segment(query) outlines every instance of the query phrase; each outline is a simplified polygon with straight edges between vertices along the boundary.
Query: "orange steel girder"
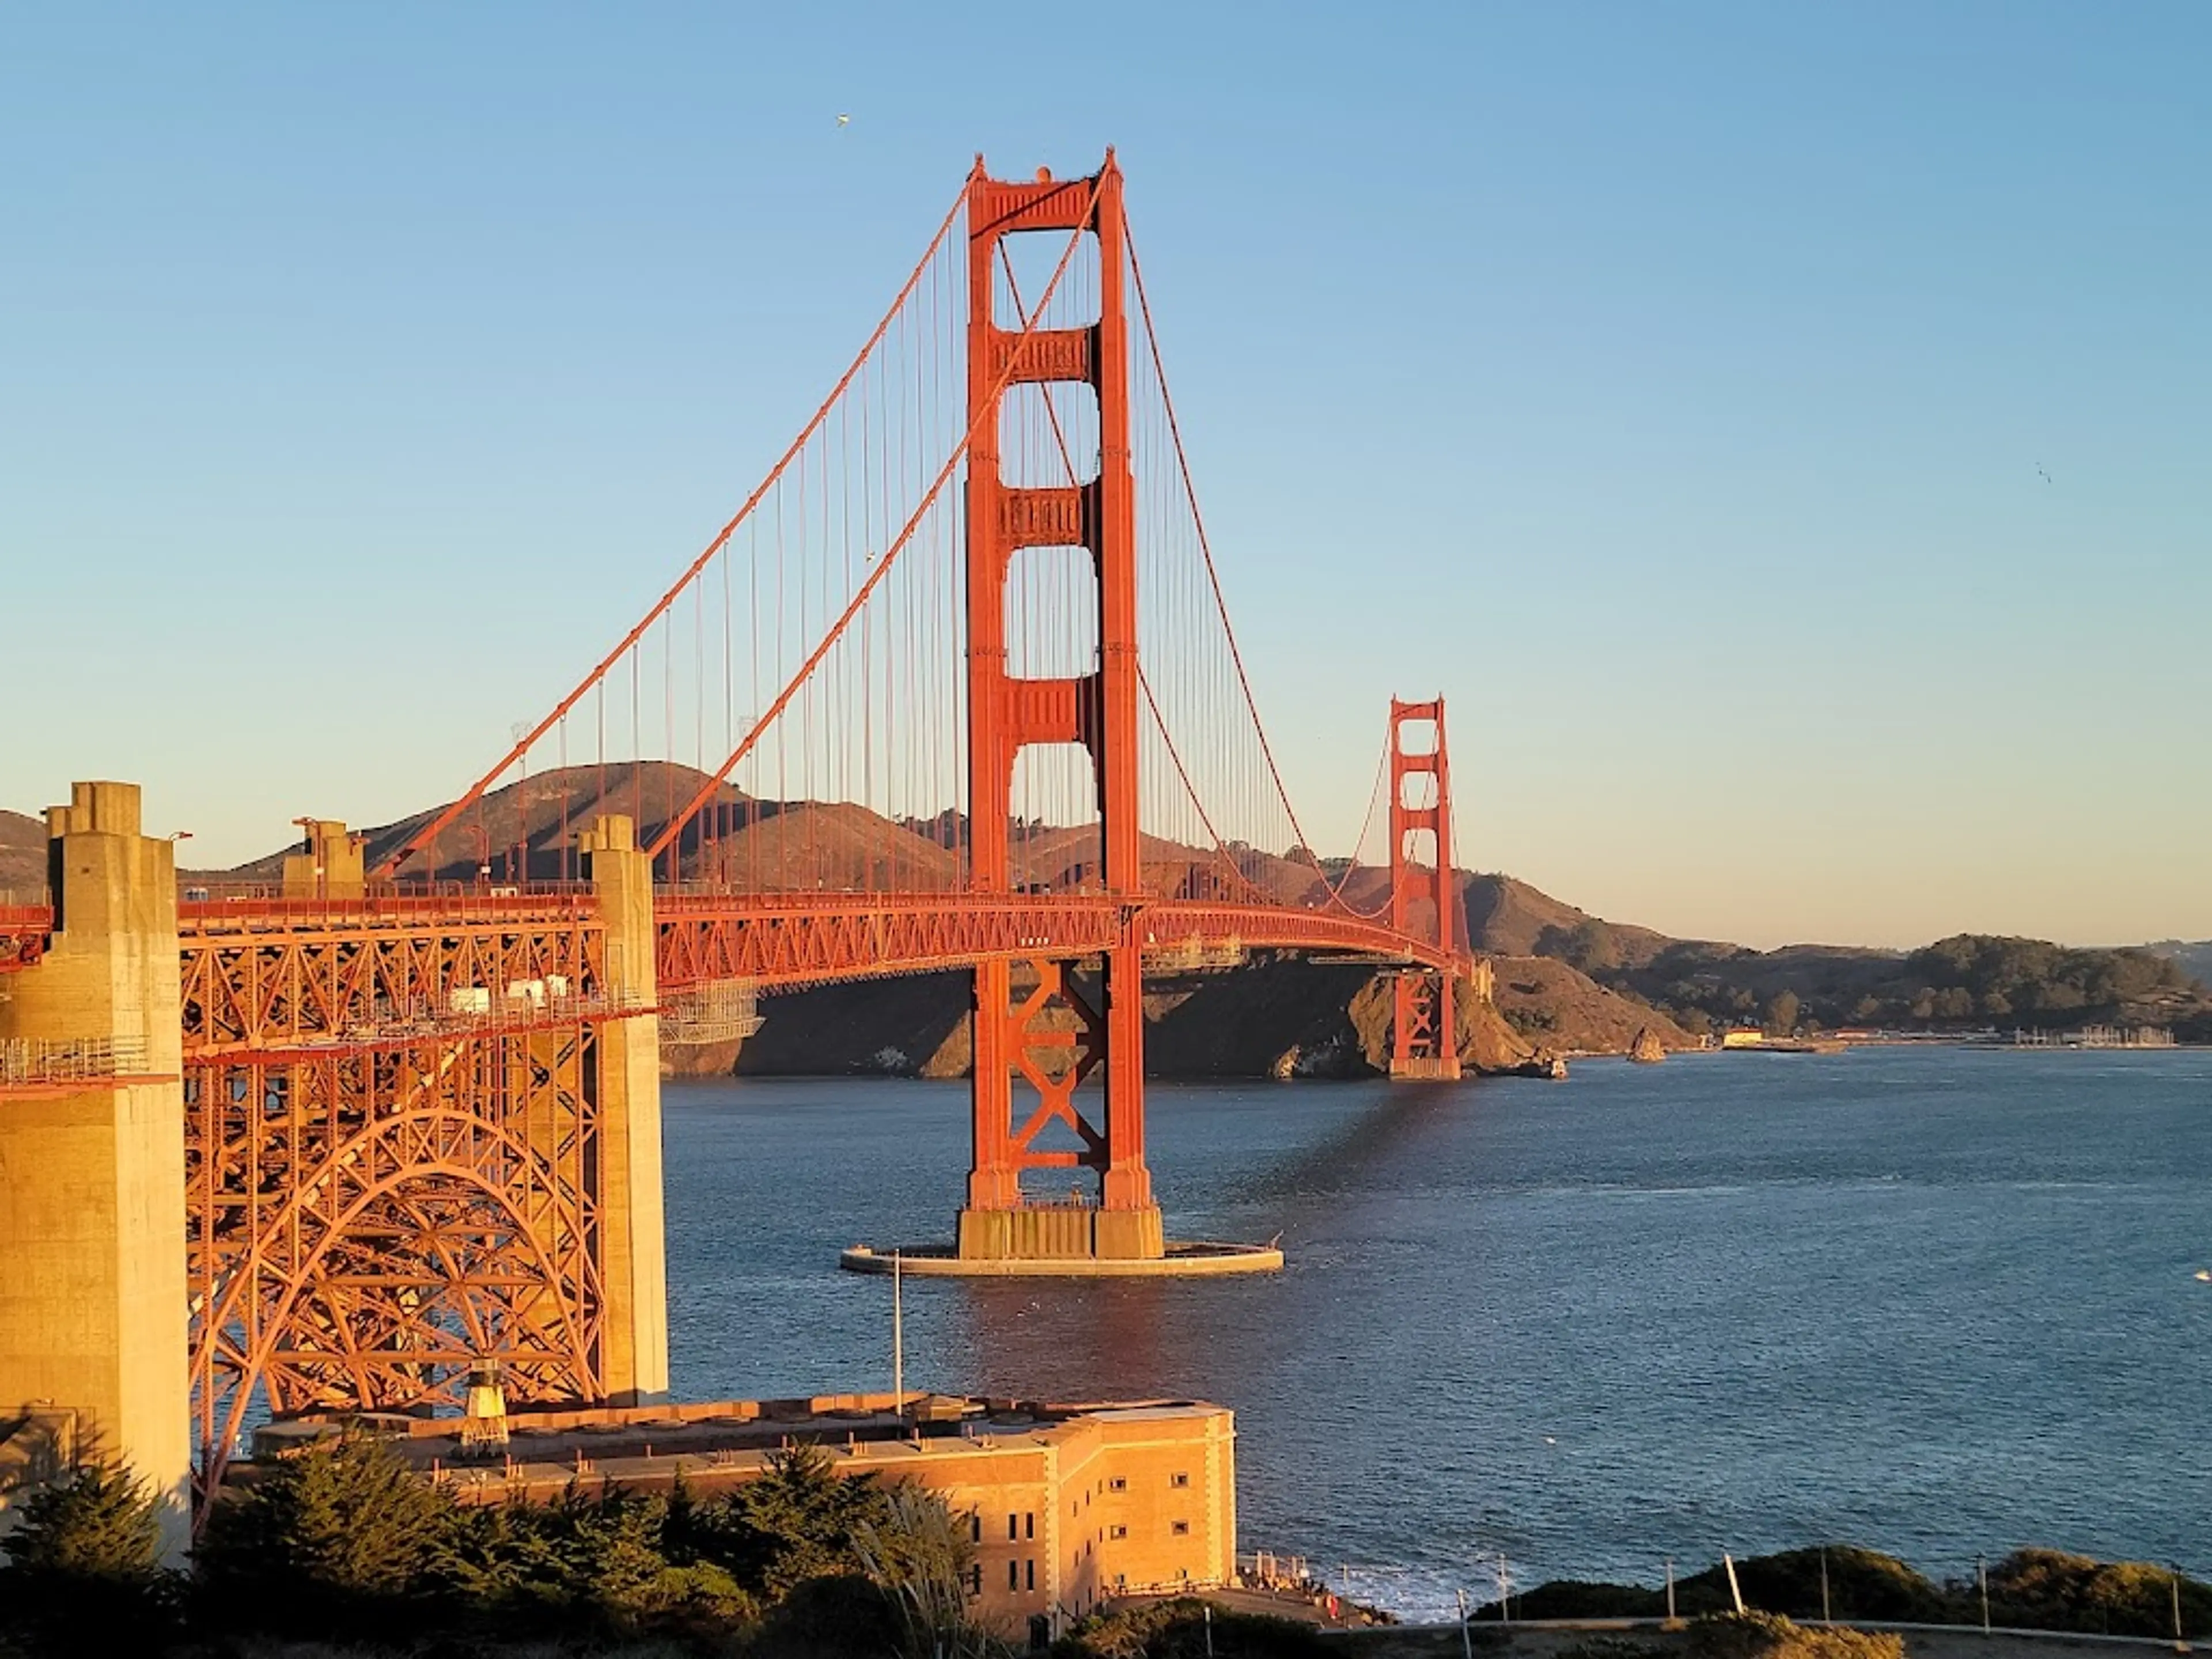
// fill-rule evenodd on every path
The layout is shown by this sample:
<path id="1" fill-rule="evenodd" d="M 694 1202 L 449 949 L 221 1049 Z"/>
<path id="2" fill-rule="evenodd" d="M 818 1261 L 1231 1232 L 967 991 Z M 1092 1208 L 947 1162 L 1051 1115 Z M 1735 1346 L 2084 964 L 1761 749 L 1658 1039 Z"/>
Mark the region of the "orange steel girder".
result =
<path id="1" fill-rule="evenodd" d="M 1064 894 L 987 896 L 957 892 L 854 894 L 659 894 L 656 896 L 657 980 L 663 993 L 717 981 L 747 981 L 765 990 L 974 966 L 994 960 L 1009 963 L 1094 957 L 1133 936 L 1140 950 L 1234 940 L 1244 947 L 1342 951 L 1448 968 L 1452 957 L 1425 941 L 1402 938 L 1385 926 L 1340 911 L 1210 901 L 1174 900 L 1132 902 L 1098 895 Z"/>
<path id="2" fill-rule="evenodd" d="M 1430 938 L 1447 963 L 1459 957 L 1458 896 L 1450 847 L 1450 801 L 1443 701 L 1407 702 L 1392 699 L 1388 734 L 1390 791 L 1391 927 L 1399 934 Z M 1401 972 L 1395 979 L 1391 1074 L 1401 1078 L 1455 1079 L 1460 1076 L 1452 967 Z M 1409 751 L 1406 741 L 1408 725 L 1431 725 L 1434 747 Z M 1425 839 L 1427 860 L 1419 857 Z"/>
<path id="3" fill-rule="evenodd" d="M 580 895 L 560 902 L 450 903 L 459 918 L 441 927 L 431 907 L 336 902 L 278 915 L 246 907 L 187 906 L 182 925 L 191 1362 L 203 1490 L 210 1490 L 258 1397 L 277 1414 L 324 1407 L 390 1410 L 454 1401 L 460 1379 L 477 1358 L 498 1358 L 516 1401 L 592 1401 L 604 1396 L 597 1044 L 601 1023 L 630 1012 L 600 1003 L 603 932 Z M 565 979 L 565 998 L 497 1011 L 508 987 Z M 454 992 L 489 991 L 495 1012 L 455 1018 Z"/>
<path id="4" fill-rule="evenodd" d="M 1073 981 L 1066 963 L 1048 960 L 1026 964 L 1035 983 L 1002 1016 L 1014 1046 L 1014 1064 L 1037 1094 L 1039 1103 L 1019 1128 L 993 1123 L 1002 1137 L 988 1149 L 992 1163 L 1015 1170 L 1083 1167 L 1103 1171 L 1109 1163 L 1107 1139 L 1075 1105 L 1074 1092 L 1103 1060 L 1106 1035 L 1103 1019 Z M 1038 1136 L 1057 1125 L 1083 1143 L 1081 1151 L 1037 1147 Z M 1055 1012 L 1065 1013 L 1064 1020 L 1045 1023 Z"/>
<path id="5" fill-rule="evenodd" d="M 51 905 L 0 904 L 0 973 L 36 967 L 47 949 L 53 926 L 53 913 Z"/>
<path id="6" fill-rule="evenodd" d="M 979 158 L 968 185 L 969 448 L 966 490 L 969 881 L 979 895 L 1007 894 L 1012 779 L 1019 750 L 1031 744 L 1081 743 L 1092 757 L 1101 823 L 1103 885 L 1109 896 L 1133 902 L 1141 886 L 1138 811 L 1139 707 L 1134 483 L 1131 470 L 1121 177 L 1110 151 L 1097 179 L 1016 182 L 990 179 Z M 1005 600 L 1013 556 L 1026 547 L 1084 547 L 1097 584 L 1098 670 L 1079 678 L 1024 679 L 1009 675 Z M 994 955 L 975 968 L 972 1210 L 1005 1210 L 1019 1206 L 1021 1162 L 1014 1150 L 1012 1078 L 1018 1069 L 1032 1083 L 1027 1006 L 1012 1001 L 1010 963 Z M 1151 1211 L 1154 1202 L 1144 1155 L 1141 945 L 1126 926 L 1102 949 L 1102 1031 L 1105 1132 L 1099 1200 L 1106 1210 Z M 1097 398 L 1101 455 L 1096 479 L 1051 488 L 1012 488 L 1003 479 L 1000 434 L 1002 399 L 1011 386 L 1057 382 L 1090 385 Z M 998 327 L 994 314 L 996 272 L 1006 234 L 1037 231 L 1095 235 L 1098 257 L 1099 319 L 1090 326 L 1018 334 Z"/>

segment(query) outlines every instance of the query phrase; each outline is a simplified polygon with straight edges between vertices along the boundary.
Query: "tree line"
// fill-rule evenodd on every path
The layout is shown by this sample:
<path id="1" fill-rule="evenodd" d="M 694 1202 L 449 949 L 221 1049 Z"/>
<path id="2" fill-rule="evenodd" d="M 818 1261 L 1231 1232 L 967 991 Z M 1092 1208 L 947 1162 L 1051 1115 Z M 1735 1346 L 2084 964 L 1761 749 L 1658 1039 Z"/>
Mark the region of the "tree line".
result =
<path id="1" fill-rule="evenodd" d="M 2182 1036 L 2212 1038 L 2212 994 L 2173 957 L 2144 948 L 2084 949 L 2023 938 L 1959 933 L 1909 952 L 1803 948 L 1766 952 L 1698 941 L 1674 941 L 1640 959 L 1606 923 L 1591 917 L 1570 927 L 1547 927 L 1534 944 L 1536 954 L 1561 959 L 1603 985 L 1645 1003 L 1695 1032 L 1756 1024 L 1775 1032 L 1866 1025 L 1906 1029 L 1981 1027 L 2056 1029 L 2099 1021 L 2170 1024 Z"/>
<path id="2" fill-rule="evenodd" d="M 160 1566 L 157 1500 L 126 1472 L 94 1467 L 32 1496 L 5 1544 L 0 1577 L 0 1642 L 30 1654 L 228 1652 L 240 1640 L 354 1640 L 405 1649 L 433 1637 L 465 1652 L 527 1638 L 616 1647 L 649 1638 L 766 1659 L 851 1653 L 949 1659 L 1000 1652 L 1000 1643 L 971 1618 L 972 1522 L 923 1487 L 836 1474 L 828 1453 L 805 1446 L 775 1455 L 763 1476 L 710 1499 L 678 1483 L 668 1495 L 571 1489 L 556 1504 L 463 1504 L 373 1437 L 346 1433 L 263 1465 L 255 1481 L 215 1501 L 185 1571 Z"/>

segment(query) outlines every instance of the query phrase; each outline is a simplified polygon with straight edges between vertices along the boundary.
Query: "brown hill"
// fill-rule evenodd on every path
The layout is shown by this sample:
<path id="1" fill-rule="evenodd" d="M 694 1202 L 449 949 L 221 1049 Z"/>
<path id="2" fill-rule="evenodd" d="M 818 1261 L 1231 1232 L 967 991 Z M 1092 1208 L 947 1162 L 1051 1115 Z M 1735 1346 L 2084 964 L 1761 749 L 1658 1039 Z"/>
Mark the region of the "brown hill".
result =
<path id="1" fill-rule="evenodd" d="M 1470 942 L 1477 951 L 1501 956 L 1568 956 L 1574 940 L 1598 936 L 1611 939 L 1613 964 L 1640 967 L 1677 943 L 1674 939 L 1649 928 L 1605 921 L 1503 873 L 1466 876 L 1462 892 Z"/>
<path id="2" fill-rule="evenodd" d="M 48 878 L 47 859 L 48 836 L 43 821 L 13 811 L 0 810 L 0 902 L 9 897 L 27 902 L 44 902 Z"/>
<path id="3" fill-rule="evenodd" d="M 759 890 L 941 890 L 957 883 L 965 822 L 954 813 L 928 823 L 896 822 L 857 804 L 768 801 L 723 785 L 677 842 L 682 880 L 731 880 Z M 706 775 L 678 763 L 649 763 L 556 769 L 486 793 L 410 860 L 408 870 L 444 880 L 473 880 L 488 864 L 493 880 L 551 880 L 574 876 L 574 837 L 603 811 L 632 817 L 641 842 L 648 845 L 706 785 Z M 1013 880 L 1059 890 L 1096 882 L 1099 839 L 1095 828 L 1018 829 L 1012 839 Z M 1140 843 L 1149 876 L 1166 890 L 1194 890 L 1200 871 L 1222 876 L 1218 854 L 1148 836 Z M 1254 854 L 1249 878 L 1287 902 L 1317 887 L 1313 868 Z M 374 867 L 446 810 L 443 805 L 365 831 L 368 859 Z M 270 881 L 278 877 L 286 848 L 222 873 L 234 878 Z"/>
<path id="4" fill-rule="evenodd" d="M 426 872 L 440 880 L 473 880 L 488 863 L 495 880 L 554 880 L 574 876 L 574 837 L 601 813 L 628 815 L 638 823 L 641 838 L 649 841 L 708 780 L 693 768 L 665 763 L 621 763 L 555 769 L 489 793 L 440 834 L 407 866 L 410 875 Z M 442 805 L 367 830 L 367 858 L 374 868 L 446 809 Z M 742 825 L 759 806 L 739 791 L 726 787 L 716 793 L 709 821 L 726 836 Z M 288 847 L 222 873 L 235 879 L 277 879 Z M 696 856 L 700 836 L 688 831 L 683 846 Z"/>
<path id="5" fill-rule="evenodd" d="M 1492 957 L 1497 1008 L 1505 1024 L 1528 1042 L 1562 1054 L 1626 1054 L 1640 1030 L 1649 1030 L 1664 1049 L 1695 1048 L 1698 1039 L 1656 1008 L 1598 983 L 1565 963 L 1549 957 L 1524 955 Z"/>

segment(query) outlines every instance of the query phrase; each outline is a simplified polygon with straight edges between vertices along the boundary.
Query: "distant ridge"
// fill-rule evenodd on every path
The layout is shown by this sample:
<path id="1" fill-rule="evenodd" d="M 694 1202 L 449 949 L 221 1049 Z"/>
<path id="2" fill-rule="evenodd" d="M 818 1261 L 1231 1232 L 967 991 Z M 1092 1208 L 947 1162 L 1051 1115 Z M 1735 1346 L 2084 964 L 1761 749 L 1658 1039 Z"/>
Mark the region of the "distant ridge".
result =
<path id="1" fill-rule="evenodd" d="M 1722 941 L 1685 939 L 1593 915 L 1507 874 L 1462 872 L 1467 941 L 1496 966 L 1498 1030 L 1470 1034 L 1484 1066 L 1510 1066 L 1535 1051 L 1624 1053 L 1643 1027 L 1676 1048 L 1734 1024 L 1822 1030 L 1866 1024 L 1924 1030 L 2072 1029 L 2092 1024 L 2164 1026 L 2185 1041 L 2212 1042 L 2212 941 L 2085 951 L 2034 940 L 1963 935 L 1911 951 L 1801 944 L 1763 952 Z M 1367 972 L 1291 965 L 1282 953 L 1260 952 L 1247 965 L 1184 980 L 1148 1000 L 1154 1058 L 1170 1075 L 1356 1074 L 1372 1071 L 1381 1037 Z M 679 845 L 684 877 L 711 879 L 720 871 L 764 890 L 947 886 L 954 880 L 966 824 L 957 813 L 897 823 L 855 805 L 763 801 L 726 785 Z M 707 781 L 694 768 L 651 763 L 551 771 L 489 793 L 428 845 L 427 864 L 441 880 L 471 880 L 488 860 L 501 879 L 574 874 L 562 849 L 600 811 L 635 816 L 648 839 Z M 948 974 L 888 986 L 823 988 L 775 998 L 776 1023 L 740 1061 L 740 1070 L 946 1072 L 965 1068 L 964 977 Z M 1049 888 L 1074 884 L 1095 854 L 1096 831 L 1028 825 L 1013 838 L 1014 879 Z M 40 818 L 0 810 L 0 894 L 44 892 L 46 834 Z M 1240 848 L 1238 870 L 1278 903 L 1318 897 L 1322 880 L 1310 863 Z M 1220 868 L 1218 853 L 1147 836 L 1143 844 L 1148 881 L 1167 891 Z M 396 849 L 444 809 L 435 806 L 366 831 L 372 861 Z M 185 873 L 273 882 L 280 873 L 283 848 L 228 871 Z M 1388 895 L 1385 872 L 1361 870 L 1346 888 L 1354 905 L 1376 908 Z M 726 1069 L 729 1053 L 694 1057 Z"/>

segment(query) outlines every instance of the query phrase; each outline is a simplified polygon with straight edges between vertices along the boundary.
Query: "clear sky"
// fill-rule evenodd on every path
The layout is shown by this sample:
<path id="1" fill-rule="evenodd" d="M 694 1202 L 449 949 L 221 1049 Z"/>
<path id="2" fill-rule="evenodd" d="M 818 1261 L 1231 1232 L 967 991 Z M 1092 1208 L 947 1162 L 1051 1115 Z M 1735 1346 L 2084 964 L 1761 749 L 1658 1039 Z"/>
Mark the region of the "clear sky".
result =
<path id="1" fill-rule="evenodd" d="M 1463 861 L 1510 872 L 1597 913 L 1698 936 L 1907 944 L 1965 927 L 2104 942 L 2212 931 L 2212 7 L 2200 3 L 1193 5 L 25 6 L 0 17 L 0 805 L 35 811 L 82 775 L 142 780 L 152 828 L 192 830 L 198 862 L 263 853 L 305 811 L 374 823 L 453 793 L 570 683 L 739 501 L 854 350 L 981 149 L 1002 174 L 1083 171 L 1117 144 L 1178 400 L 1261 708 L 1316 841 L 1348 842 L 1367 797 L 1387 696 L 1448 696 Z"/>

